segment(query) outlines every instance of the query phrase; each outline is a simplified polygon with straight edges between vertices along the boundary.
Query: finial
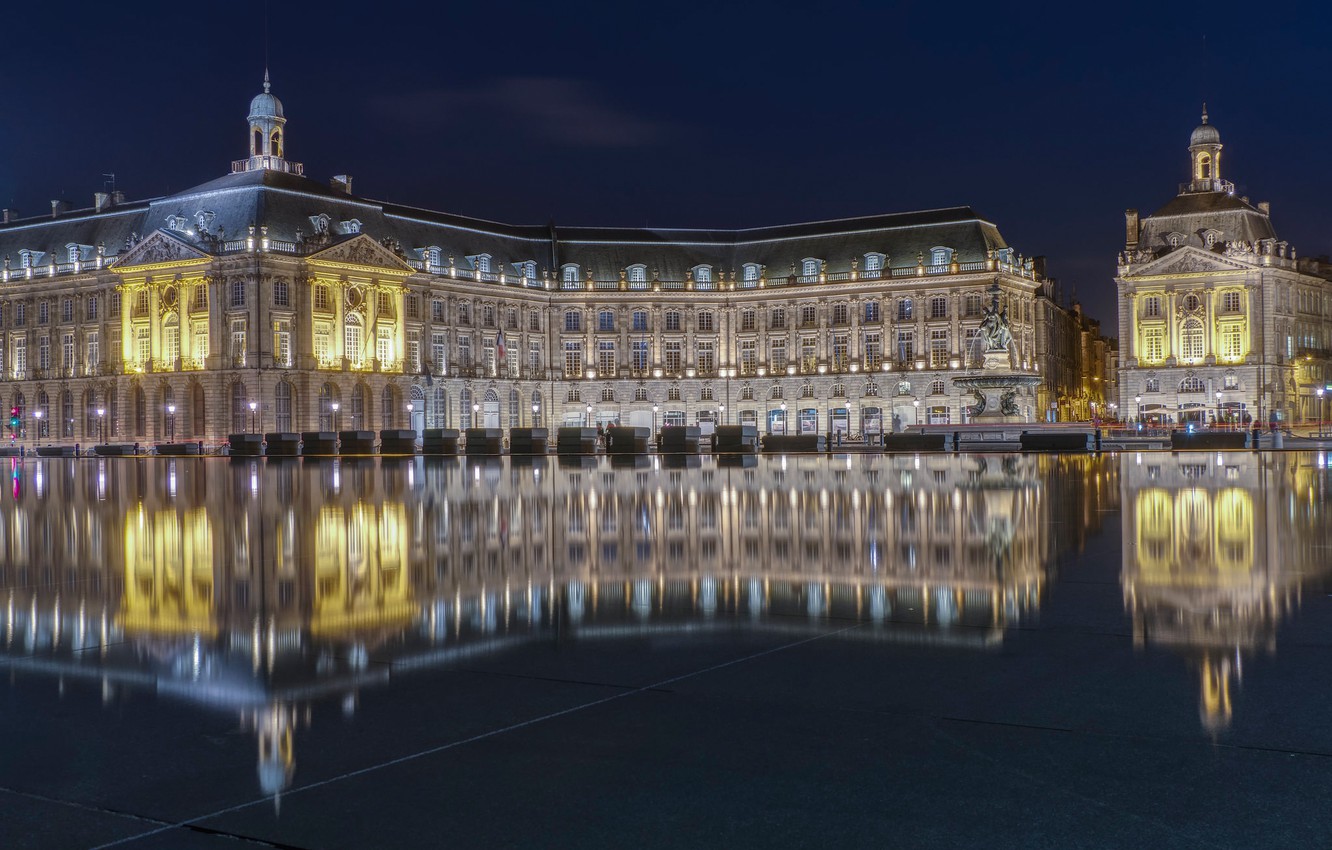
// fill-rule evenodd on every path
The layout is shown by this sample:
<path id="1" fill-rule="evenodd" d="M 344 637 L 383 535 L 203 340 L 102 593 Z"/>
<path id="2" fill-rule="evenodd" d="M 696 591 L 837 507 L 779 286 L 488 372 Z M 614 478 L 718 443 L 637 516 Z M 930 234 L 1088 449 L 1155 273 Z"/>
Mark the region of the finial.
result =
<path id="1" fill-rule="evenodd" d="M 265 70 L 263 87 L 264 85 L 264 93 L 270 93 L 270 87 L 269 72 L 266 66 Z M 1204 105 L 1204 124 L 1205 122 L 1205 107 Z"/>
<path id="2" fill-rule="evenodd" d="M 1208 114 L 1205 100 L 1202 105 L 1202 124 L 1206 125 L 1208 122 Z"/>

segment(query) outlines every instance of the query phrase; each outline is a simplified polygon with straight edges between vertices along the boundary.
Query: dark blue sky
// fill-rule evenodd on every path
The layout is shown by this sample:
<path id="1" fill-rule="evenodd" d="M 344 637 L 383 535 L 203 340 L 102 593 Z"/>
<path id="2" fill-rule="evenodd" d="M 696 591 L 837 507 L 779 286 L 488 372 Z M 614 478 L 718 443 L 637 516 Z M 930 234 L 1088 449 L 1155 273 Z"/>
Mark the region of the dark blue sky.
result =
<path id="1" fill-rule="evenodd" d="M 1166 202 L 1187 174 L 1186 143 L 1204 97 L 1225 144 L 1224 175 L 1255 200 L 1271 200 L 1276 230 L 1306 256 L 1332 251 L 1326 202 L 1332 11 L 1210 5 L 1204 21 L 1196 4 L 825 4 L 587 5 L 563 3 L 403 4 L 375 3 L 271 4 L 270 60 L 275 92 L 287 108 L 289 153 L 315 178 L 350 172 L 358 194 L 513 222 L 737 227 L 967 204 L 996 223 L 1017 251 L 1050 257 L 1050 271 L 1113 331 L 1113 274 L 1126 206 L 1149 211 Z M 129 197 L 156 196 L 219 176 L 243 153 L 248 99 L 259 91 L 263 67 L 262 4 L 172 3 L 10 6 L 1 89 L 8 131 L 0 135 L 0 201 L 33 215 L 59 196 L 84 206 L 111 171 Z"/>

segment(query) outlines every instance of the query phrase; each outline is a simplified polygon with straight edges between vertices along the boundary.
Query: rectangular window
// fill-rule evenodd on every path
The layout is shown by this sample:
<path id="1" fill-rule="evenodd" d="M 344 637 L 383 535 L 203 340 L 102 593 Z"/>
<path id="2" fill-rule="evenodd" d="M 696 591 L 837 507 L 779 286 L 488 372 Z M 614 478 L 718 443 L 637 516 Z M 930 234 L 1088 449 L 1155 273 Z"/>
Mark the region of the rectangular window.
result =
<path id="1" fill-rule="evenodd" d="M 529 341 L 528 361 L 528 365 L 531 372 L 531 377 L 539 377 L 539 371 L 542 367 L 542 343 L 537 340 Z"/>
<path id="2" fill-rule="evenodd" d="M 843 334 L 838 334 L 833 336 L 832 347 L 832 369 L 835 371 L 845 371 L 849 365 L 849 340 L 847 335 Z"/>
<path id="3" fill-rule="evenodd" d="M 235 367 L 244 367 L 246 363 L 246 324 L 244 319 L 234 319 L 230 324 L 231 338 L 230 356 Z"/>
<path id="4" fill-rule="evenodd" d="M 146 326 L 141 325 L 135 328 L 135 356 L 138 363 L 145 364 L 151 359 L 151 348 L 150 329 Z"/>
<path id="5" fill-rule="evenodd" d="M 786 327 L 786 317 L 785 310 L 781 308 L 773 308 L 771 312 L 770 321 L 770 329 L 777 330 L 784 330 Z"/>
<path id="6" fill-rule="evenodd" d="M 407 358 L 406 370 L 414 375 L 419 374 L 421 370 L 420 349 L 420 332 L 416 330 L 407 331 Z"/>
<path id="7" fill-rule="evenodd" d="M 472 355 L 471 339 L 470 335 L 460 335 L 457 341 L 458 345 L 459 365 L 464 368 L 470 368 L 474 365 Z"/>
<path id="8" fill-rule="evenodd" d="M 431 317 L 432 321 L 441 323 L 445 321 L 445 302 L 441 299 L 433 299 L 431 302 Z"/>
<path id="9" fill-rule="evenodd" d="M 948 365 L 949 355 L 948 330 L 932 330 L 930 344 L 930 360 L 932 368 L 943 368 Z"/>
<path id="10" fill-rule="evenodd" d="M 194 333 L 192 351 L 192 355 L 195 360 L 201 367 L 209 352 L 209 343 L 207 326 L 204 322 L 200 322 L 194 325 Z"/>
<path id="11" fill-rule="evenodd" d="M 896 354 L 898 362 L 904 366 L 908 366 L 915 360 L 914 343 L 914 331 L 910 330 L 899 330 L 897 335 Z"/>
<path id="12" fill-rule="evenodd" d="M 457 305 L 457 320 L 460 325 L 471 325 L 471 305 L 466 302 L 459 302 Z"/>
<path id="13" fill-rule="evenodd" d="M 1223 309 L 1227 312 L 1238 312 L 1241 308 L 1241 293 L 1236 291 L 1230 291 L 1223 294 Z"/>
<path id="14" fill-rule="evenodd" d="M 14 378 L 19 379 L 26 378 L 27 365 L 26 352 L 26 339 L 20 337 L 14 341 L 14 355 L 13 359 L 14 369 Z"/>
<path id="15" fill-rule="evenodd" d="M 380 315 L 392 315 L 392 297 L 390 293 L 386 291 L 378 291 L 376 294 L 376 312 Z"/>
<path id="16" fill-rule="evenodd" d="M 419 319 L 419 296 L 415 294 L 409 294 L 404 297 L 406 316 L 411 319 Z"/>
<path id="17" fill-rule="evenodd" d="M 663 363 L 665 370 L 668 374 L 677 375 L 682 371 L 682 343 L 678 341 L 666 341 L 663 346 Z"/>
<path id="18" fill-rule="evenodd" d="M 482 361 L 486 375 L 494 377 L 497 373 L 497 348 L 495 339 L 492 337 L 484 337 L 482 340 L 483 350 Z"/>
<path id="19" fill-rule="evenodd" d="M 741 374 L 747 375 L 751 375 L 755 373 L 757 364 L 757 340 L 741 340 L 739 348 L 740 370 Z"/>
<path id="20" fill-rule="evenodd" d="M 274 305 L 280 307 L 290 307 L 289 292 L 289 286 L 286 280 L 279 279 L 274 282 Z"/>
<path id="21" fill-rule="evenodd" d="M 699 332 L 711 332 L 715 331 L 715 326 L 714 313 L 705 311 L 697 314 L 697 328 Z"/>
<path id="22" fill-rule="evenodd" d="M 240 308 L 245 306 L 246 300 L 245 283 L 242 279 L 237 279 L 232 282 L 230 293 L 230 307 L 235 308 Z"/>
<path id="23" fill-rule="evenodd" d="M 804 327 L 810 327 L 816 324 L 817 311 L 815 306 L 811 305 L 806 305 L 801 308 L 801 325 Z"/>
<path id="24" fill-rule="evenodd" d="M 598 312 L 598 318 L 597 329 L 601 332 L 611 332 L 615 330 L 614 314 L 612 311 L 605 310 Z"/>
<path id="25" fill-rule="evenodd" d="M 616 375 L 616 344 L 612 341 L 598 341 L 598 356 L 597 367 L 599 376 L 609 377 Z"/>
<path id="26" fill-rule="evenodd" d="M 741 310 L 740 321 L 740 331 L 751 331 L 755 330 L 756 324 L 756 312 L 751 309 Z"/>
<path id="27" fill-rule="evenodd" d="M 1221 338 L 1222 358 L 1236 360 L 1243 356 L 1244 352 L 1243 348 L 1244 336 L 1242 324 L 1228 324 L 1222 327 Z"/>
<path id="28" fill-rule="evenodd" d="M 947 304 L 946 297 L 941 296 L 931 297 L 930 308 L 930 315 L 931 319 L 942 319 L 947 317 Z"/>
<path id="29" fill-rule="evenodd" d="M 20 327 L 26 325 L 26 303 L 21 301 L 15 304 L 14 317 L 14 322 L 16 327 Z"/>
<path id="30" fill-rule="evenodd" d="M 88 374 L 96 374 L 100 365 L 100 354 L 99 335 L 97 331 L 90 331 L 85 334 L 86 358 L 86 369 Z"/>
<path id="31" fill-rule="evenodd" d="M 865 323 L 877 323 L 881 321 L 881 309 L 879 301 L 867 301 L 864 306 L 864 319 Z"/>
<path id="32" fill-rule="evenodd" d="M 980 315 L 982 311 L 982 299 L 980 294 L 967 294 L 964 304 L 965 317 L 975 317 Z"/>
<path id="33" fill-rule="evenodd" d="M 39 338 L 39 347 L 38 370 L 46 370 L 50 368 L 50 340 L 49 336 L 43 336 Z"/>
<path id="34" fill-rule="evenodd" d="M 189 307 L 190 311 L 207 311 L 208 307 L 208 290 L 207 285 L 203 283 L 198 283 L 193 289 L 193 294 L 191 303 Z"/>
<path id="35" fill-rule="evenodd" d="M 62 365 L 71 375 L 75 365 L 75 354 L 74 333 L 64 333 L 62 339 Z"/>
<path id="36" fill-rule="evenodd" d="M 1147 296 L 1143 302 L 1143 316 L 1146 318 L 1159 318 L 1161 315 L 1161 298 L 1158 296 Z"/>
<path id="37" fill-rule="evenodd" d="M 541 328 L 541 318 L 539 310 L 534 309 L 529 312 L 529 330 L 533 332 L 540 332 Z"/>
<path id="38" fill-rule="evenodd" d="M 281 368 L 291 368 L 290 322 L 285 320 L 274 322 L 274 356 L 275 364 Z"/>
<path id="39" fill-rule="evenodd" d="M 645 311 L 635 311 L 632 315 L 632 331 L 644 332 L 648 330 L 648 313 Z"/>
<path id="40" fill-rule="evenodd" d="M 677 311 L 668 311 L 665 315 L 665 331 L 672 332 L 680 331 L 681 327 L 681 314 Z"/>
<path id="41" fill-rule="evenodd" d="M 715 343 L 712 341 L 700 341 L 696 343 L 697 360 L 696 360 L 698 372 L 702 375 L 711 375 L 715 373 L 716 366 L 715 349 Z"/>
<path id="42" fill-rule="evenodd" d="M 812 373 L 816 371 L 818 358 L 817 351 L 817 339 L 813 337 L 802 337 L 800 340 L 800 371 L 803 373 Z"/>
<path id="43" fill-rule="evenodd" d="M 632 359 L 632 369 L 636 372 L 644 372 L 649 368 L 650 358 L 650 342 L 646 340 L 636 340 L 631 343 Z"/>
<path id="44" fill-rule="evenodd" d="M 863 346 L 865 365 L 866 370 L 877 370 L 881 368 L 882 360 L 882 347 L 880 334 L 876 333 L 868 333 L 864 335 L 864 344 Z"/>
<path id="45" fill-rule="evenodd" d="M 163 346 L 163 357 L 169 368 L 174 369 L 180 353 L 179 326 L 174 324 L 163 328 L 162 332 Z"/>
<path id="46" fill-rule="evenodd" d="M 574 311 L 567 311 L 564 316 L 564 331 L 572 333 L 577 332 L 581 332 L 581 313 Z"/>
<path id="47" fill-rule="evenodd" d="M 784 339 L 775 339 L 771 341 L 771 350 L 770 361 L 771 369 L 775 372 L 780 372 L 785 370 L 787 366 L 787 341 Z"/>
<path id="48" fill-rule="evenodd" d="M 122 296 L 119 291 L 113 289 L 109 295 L 109 315 L 113 318 L 120 316 L 122 307 Z"/>
<path id="49" fill-rule="evenodd" d="M 447 347 L 446 334 L 441 332 L 434 332 L 431 338 L 431 358 L 434 369 L 438 371 L 443 371 L 447 365 Z"/>
<path id="50" fill-rule="evenodd" d="M 380 369 L 386 369 L 394 365 L 393 328 L 380 325 L 377 329 L 376 340 L 376 355 Z"/>
<path id="51" fill-rule="evenodd" d="M 74 303 L 72 298 L 65 298 L 62 301 L 61 313 L 62 311 L 62 322 L 67 323 L 72 322 L 74 317 Z"/>
<path id="52" fill-rule="evenodd" d="M 87 296 L 86 303 L 86 311 L 87 319 L 91 321 L 99 320 L 99 297 L 95 294 Z"/>
<path id="53" fill-rule="evenodd" d="M 1145 332 L 1143 338 L 1143 348 L 1142 357 L 1145 362 L 1156 363 L 1164 361 L 1164 345 L 1163 332 L 1157 328 Z"/>
<path id="54" fill-rule="evenodd" d="M 45 300 L 41 300 L 38 305 L 38 325 L 46 325 L 49 321 L 49 303 Z"/>
<path id="55" fill-rule="evenodd" d="M 564 346 L 564 354 L 565 360 L 564 369 L 566 378 L 576 378 L 581 376 L 583 372 L 583 366 L 582 345 L 581 341 L 565 341 Z"/>

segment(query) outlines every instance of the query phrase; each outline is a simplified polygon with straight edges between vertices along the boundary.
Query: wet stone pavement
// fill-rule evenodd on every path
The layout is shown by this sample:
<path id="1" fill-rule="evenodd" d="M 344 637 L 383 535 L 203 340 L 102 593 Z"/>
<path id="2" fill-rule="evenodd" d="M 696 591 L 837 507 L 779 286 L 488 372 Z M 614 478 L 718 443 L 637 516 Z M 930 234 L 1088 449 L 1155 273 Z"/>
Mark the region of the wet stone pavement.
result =
<path id="1" fill-rule="evenodd" d="M 1320 454 L 1235 452 L 1216 454 L 760 457 L 752 466 L 669 466 L 656 457 L 630 468 L 537 461 L 172 459 L 14 460 L 0 506 L 0 843 L 5 847 L 233 848 L 494 847 L 1328 847 L 1322 804 L 1332 797 L 1332 618 L 1328 459 Z"/>

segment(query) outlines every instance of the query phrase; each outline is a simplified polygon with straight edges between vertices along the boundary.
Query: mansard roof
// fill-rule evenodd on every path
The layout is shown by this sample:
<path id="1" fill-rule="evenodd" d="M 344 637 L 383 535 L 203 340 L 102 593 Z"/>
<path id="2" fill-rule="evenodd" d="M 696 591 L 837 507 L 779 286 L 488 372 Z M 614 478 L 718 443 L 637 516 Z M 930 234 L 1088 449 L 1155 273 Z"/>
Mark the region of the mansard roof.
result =
<path id="1" fill-rule="evenodd" d="M 613 279 L 628 265 L 641 263 L 664 279 L 683 279 L 688 271 L 703 263 L 731 272 L 750 262 L 768 266 L 768 277 L 786 276 L 807 257 L 828 261 L 828 271 L 844 271 L 867 253 L 887 254 L 889 267 L 914 266 L 921 255 L 928 264 L 932 247 L 948 247 L 961 263 L 982 262 L 989 252 L 1008 247 L 996 227 L 967 206 L 745 229 L 620 228 L 514 225 L 354 196 L 297 174 L 267 168 L 233 173 L 165 197 L 119 205 L 103 211 L 85 210 L 0 225 L 0 255 L 16 256 L 22 248 L 57 252 L 70 242 L 105 247 L 108 261 L 132 243 L 175 222 L 175 235 L 210 253 L 225 252 L 226 243 L 245 239 L 251 227 L 266 227 L 268 239 L 316 250 L 316 218 L 327 217 L 329 231 L 324 246 L 354 232 L 365 233 L 378 240 L 392 240 L 411 258 L 418 249 L 437 246 L 461 268 L 467 268 L 466 257 L 489 253 L 498 264 L 531 261 L 555 275 L 560 266 L 571 263 L 601 279 Z"/>
<path id="2" fill-rule="evenodd" d="M 1139 243 L 1144 246 L 1158 248 L 1166 244 L 1171 233 L 1178 233 L 1189 237 L 1190 242 L 1201 242 L 1201 235 L 1209 229 L 1219 232 L 1218 242 L 1245 242 L 1253 244 L 1263 240 L 1273 240 L 1277 238 L 1268 214 L 1249 204 L 1247 200 L 1224 191 L 1183 192 L 1154 213 L 1143 220 Z"/>

